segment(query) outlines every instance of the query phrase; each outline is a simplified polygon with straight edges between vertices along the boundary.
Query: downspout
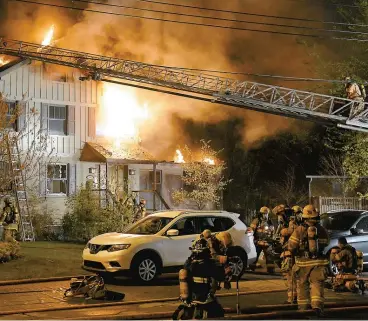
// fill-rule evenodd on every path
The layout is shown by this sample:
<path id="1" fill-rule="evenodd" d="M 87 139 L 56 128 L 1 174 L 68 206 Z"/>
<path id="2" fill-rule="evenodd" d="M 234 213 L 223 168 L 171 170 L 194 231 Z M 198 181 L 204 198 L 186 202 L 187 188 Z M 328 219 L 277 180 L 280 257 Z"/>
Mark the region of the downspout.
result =
<path id="1" fill-rule="evenodd" d="M 310 177 L 309 186 L 309 202 L 312 203 L 312 197 L 311 188 L 311 184 L 313 179 L 314 178 Z"/>

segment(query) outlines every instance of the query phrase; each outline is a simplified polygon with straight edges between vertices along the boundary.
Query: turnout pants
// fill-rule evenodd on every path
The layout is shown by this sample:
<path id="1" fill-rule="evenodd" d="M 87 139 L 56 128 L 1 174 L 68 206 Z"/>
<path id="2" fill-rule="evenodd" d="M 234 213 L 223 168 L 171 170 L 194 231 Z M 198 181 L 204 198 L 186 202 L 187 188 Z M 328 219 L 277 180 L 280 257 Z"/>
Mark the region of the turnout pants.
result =
<path id="1" fill-rule="evenodd" d="M 308 309 L 308 304 L 311 304 L 312 309 L 318 309 L 323 310 L 324 306 L 324 283 L 327 277 L 327 269 L 325 265 L 297 266 L 299 265 L 295 264 L 293 269 L 296 275 L 298 282 L 298 290 L 297 294 L 298 306 L 299 310 L 304 310 Z"/>
<path id="2" fill-rule="evenodd" d="M 294 303 L 292 302 L 297 301 L 297 279 L 296 279 L 294 271 L 291 269 L 291 270 L 285 273 L 284 272 L 284 277 L 287 283 L 287 301 L 290 303 Z"/>

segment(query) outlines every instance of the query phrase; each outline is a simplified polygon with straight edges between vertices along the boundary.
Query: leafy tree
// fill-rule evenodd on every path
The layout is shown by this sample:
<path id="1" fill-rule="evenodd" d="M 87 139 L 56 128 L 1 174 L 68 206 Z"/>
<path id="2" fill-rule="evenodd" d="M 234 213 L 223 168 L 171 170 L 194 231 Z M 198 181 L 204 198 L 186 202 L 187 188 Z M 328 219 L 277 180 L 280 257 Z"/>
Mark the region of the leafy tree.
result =
<path id="1" fill-rule="evenodd" d="M 195 205 L 197 209 L 201 210 L 211 203 L 215 204 L 219 207 L 221 199 L 221 193 L 229 182 L 224 176 L 225 164 L 218 159 L 219 151 L 213 150 L 210 145 L 210 141 L 201 140 L 201 146 L 198 155 L 191 150 L 188 146 L 184 147 L 183 152 L 184 158 L 186 161 L 183 165 L 183 171 L 182 180 L 185 187 L 172 193 L 172 198 L 176 204 L 184 204 Z"/>

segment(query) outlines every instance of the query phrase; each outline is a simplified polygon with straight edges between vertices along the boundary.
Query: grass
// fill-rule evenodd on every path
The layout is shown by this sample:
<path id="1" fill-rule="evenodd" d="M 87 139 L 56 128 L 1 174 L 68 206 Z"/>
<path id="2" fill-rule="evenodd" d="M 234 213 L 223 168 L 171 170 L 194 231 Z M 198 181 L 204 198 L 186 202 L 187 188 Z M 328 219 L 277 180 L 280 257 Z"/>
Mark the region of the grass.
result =
<path id="1" fill-rule="evenodd" d="M 21 243 L 21 258 L 6 263 L 0 264 L 0 281 L 21 279 L 54 277 L 79 275 L 88 273 L 81 268 L 82 260 L 82 253 L 84 246 L 76 244 L 56 242 L 28 242 L 24 243 Z"/>

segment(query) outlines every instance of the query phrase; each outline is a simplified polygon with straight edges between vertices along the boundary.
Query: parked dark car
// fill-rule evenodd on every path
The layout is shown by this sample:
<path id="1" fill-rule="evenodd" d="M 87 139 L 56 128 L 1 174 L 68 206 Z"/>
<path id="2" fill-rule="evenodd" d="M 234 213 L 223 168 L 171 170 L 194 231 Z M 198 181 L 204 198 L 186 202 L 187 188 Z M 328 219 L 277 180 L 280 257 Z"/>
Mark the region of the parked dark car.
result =
<path id="1" fill-rule="evenodd" d="M 330 236 L 330 244 L 325 250 L 325 254 L 330 254 L 331 249 L 338 246 L 338 238 L 343 236 L 346 237 L 348 243 L 356 249 L 363 252 L 363 258 L 365 267 L 367 267 L 368 261 L 368 211 L 360 210 L 340 210 L 338 211 L 332 211 L 321 215 L 321 225 L 325 227 L 328 231 Z M 336 272 L 334 267 L 331 263 L 331 271 Z"/>

